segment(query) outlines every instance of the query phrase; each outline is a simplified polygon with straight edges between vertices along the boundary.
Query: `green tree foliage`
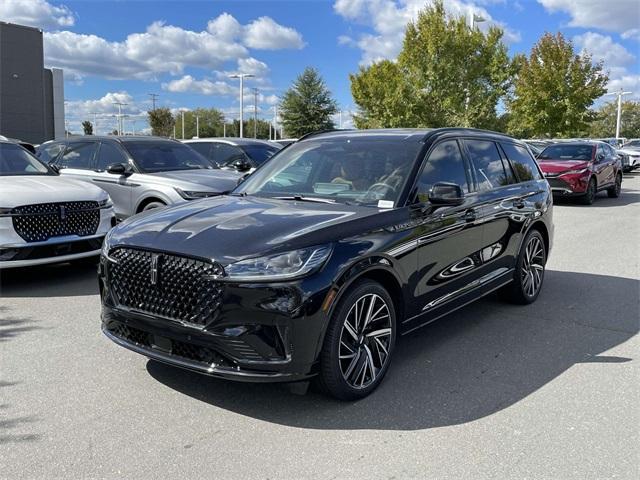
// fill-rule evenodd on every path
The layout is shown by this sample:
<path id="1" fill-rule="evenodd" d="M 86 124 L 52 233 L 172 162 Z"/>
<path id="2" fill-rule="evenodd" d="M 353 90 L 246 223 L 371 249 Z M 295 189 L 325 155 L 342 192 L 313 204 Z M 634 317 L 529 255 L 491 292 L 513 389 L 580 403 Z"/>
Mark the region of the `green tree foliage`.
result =
<path id="1" fill-rule="evenodd" d="M 595 112 L 595 118 L 589 128 L 589 137 L 596 138 L 614 137 L 616 132 L 617 112 L 617 100 L 603 105 Z M 640 102 L 632 101 L 626 101 L 622 103 L 620 136 L 626 138 L 640 138 Z"/>
<path id="2" fill-rule="evenodd" d="M 222 112 L 215 108 L 198 108 L 184 113 L 185 129 L 185 138 L 188 139 L 195 137 L 197 133 L 196 124 L 196 117 L 198 118 L 199 128 L 199 135 L 201 138 L 223 136 L 223 128 L 224 116 Z M 182 114 L 178 113 L 175 118 L 176 132 L 177 137 L 181 139 L 182 131 Z"/>
<path id="3" fill-rule="evenodd" d="M 148 111 L 148 119 L 153 135 L 168 137 L 172 135 L 175 121 L 171 112 L 168 108 L 157 108 L 153 110 Z"/>
<path id="4" fill-rule="evenodd" d="M 350 75 L 352 95 L 359 108 L 359 113 L 354 119 L 358 128 L 387 127 L 424 127 L 465 126 L 483 128 L 494 128 L 497 123 L 496 105 L 506 95 L 517 67 L 510 59 L 505 45 L 502 40 L 503 31 L 496 27 L 491 27 L 486 34 L 477 29 L 470 29 L 464 17 L 456 18 L 447 16 L 441 1 L 437 2 L 420 12 L 416 21 L 407 26 L 402 50 L 396 62 L 385 60 L 366 67 L 361 67 L 357 74 Z"/>
<path id="5" fill-rule="evenodd" d="M 510 113 L 509 130 L 512 134 L 528 137 L 570 137 L 577 136 L 585 132 L 594 115 L 590 108 L 594 101 L 605 93 L 608 76 L 602 71 L 602 63 L 593 64 L 590 55 L 576 55 L 572 42 L 565 39 L 561 32 L 554 35 L 547 33 L 534 45 L 529 57 L 520 57 L 520 67 L 514 86 L 513 97 L 508 103 Z"/>
<path id="6" fill-rule="evenodd" d="M 84 135 L 93 135 L 93 126 L 91 122 L 87 120 L 86 120 L 82 122 L 82 126 L 84 131 Z"/>
<path id="7" fill-rule="evenodd" d="M 308 67 L 304 71 L 284 94 L 280 109 L 285 132 L 287 136 L 298 137 L 311 132 L 334 128 L 334 123 L 331 117 L 337 112 L 337 105 L 319 73 L 316 69 Z"/>

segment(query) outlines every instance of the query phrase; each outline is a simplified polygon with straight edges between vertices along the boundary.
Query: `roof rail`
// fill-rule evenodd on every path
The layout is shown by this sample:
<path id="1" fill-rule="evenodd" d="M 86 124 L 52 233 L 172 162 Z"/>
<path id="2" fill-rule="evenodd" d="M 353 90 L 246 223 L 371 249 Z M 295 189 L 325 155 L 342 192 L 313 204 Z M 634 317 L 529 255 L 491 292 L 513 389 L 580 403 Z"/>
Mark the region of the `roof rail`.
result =
<path id="1" fill-rule="evenodd" d="M 351 129 L 337 129 L 333 128 L 335 129 L 328 129 L 320 130 L 308 133 L 298 138 L 297 142 L 317 135 L 333 132 L 348 131 L 353 130 Z"/>

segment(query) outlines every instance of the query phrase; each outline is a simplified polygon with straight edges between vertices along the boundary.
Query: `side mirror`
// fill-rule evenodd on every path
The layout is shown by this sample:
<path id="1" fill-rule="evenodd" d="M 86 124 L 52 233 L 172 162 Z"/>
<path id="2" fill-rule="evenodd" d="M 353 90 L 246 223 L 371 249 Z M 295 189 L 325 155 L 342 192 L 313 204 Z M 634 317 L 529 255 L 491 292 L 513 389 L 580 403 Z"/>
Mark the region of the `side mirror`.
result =
<path id="1" fill-rule="evenodd" d="M 430 189 L 428 199 L 431 204 L 441 206 L 447 205 L 452 206 L 461 205 L 464 201 L 464 193 L 461 187 L 454 183 L 442 182 L 437 183 Z"/>
<path id="2" fill-rule="evenodd" d="M 239 172 L 243 172 L 251 169 L 251 164 L 250 166 L 249 162 L 244 159 L 236 159 L 232 164 L 233 168 L 239 171 Z"/>
<path id="3" fill-rule="evenodd" d="M 106 171 L 110 174 L 119 175 L 125 175 L 128 171 L 127 167 L 125 164 L 121 163 L 116 163 L 108 166 Z"/>

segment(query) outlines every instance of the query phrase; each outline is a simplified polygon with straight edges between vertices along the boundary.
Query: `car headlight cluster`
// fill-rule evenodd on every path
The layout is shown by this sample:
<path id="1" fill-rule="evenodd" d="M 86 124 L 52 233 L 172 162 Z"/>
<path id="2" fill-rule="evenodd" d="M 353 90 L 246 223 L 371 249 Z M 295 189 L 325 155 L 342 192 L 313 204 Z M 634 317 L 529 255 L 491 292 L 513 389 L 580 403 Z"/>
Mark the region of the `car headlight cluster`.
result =
<path id="1" fill-rule="evenodd" d="M 175 187 L 176 192 L 185 200 L 193 200 L 198 199 L 205 198 L 218 195 L 218 192 L 196 191 L 185 191 L 179 188 Z"/>
<path id="2" fill-rule="evenodd" d="M 104 209 L 109 208 L 113 206 L 113 203 L 109 195 L 105 199 L 98 201 L 98 207 L 102 209 Z"/>
<path id="3" fill-rule="evenodd" d="M 330 255 L 331 251 L 330 245 L 312 247 L 256 258 L 249 259 L 230 264 L 225 269 L 229 280 L 238 281 L 266 281 L 291 279 L 303 276 L 321 267 Z"/>
<path id="4" fill-rule="evenodd" d="M 570 170 L 562 173 L 562 175 L 571 174 L 580 174 L 584 173 L 588 171 L 588 168 L 584 168 L 582 169 L 574 170 Z"/>

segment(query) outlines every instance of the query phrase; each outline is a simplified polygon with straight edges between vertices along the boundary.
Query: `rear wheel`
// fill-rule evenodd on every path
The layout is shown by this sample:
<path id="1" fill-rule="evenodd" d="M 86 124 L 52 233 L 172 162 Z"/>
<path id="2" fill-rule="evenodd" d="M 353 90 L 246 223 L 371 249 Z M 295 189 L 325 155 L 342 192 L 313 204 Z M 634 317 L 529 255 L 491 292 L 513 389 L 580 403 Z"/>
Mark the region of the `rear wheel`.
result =
<path id="1" fill-rule="evenodd" d="M 538 230 L 531 230 L 525 238 L 518 256 L 514 276 L 514 281 L 506 287 L 504 292 L 506 299 L 512 303 L 521 304 L 523 305 L 533 303 L 537 298 L 541 290 L 544 278 L 546 259 L 546 247 L 542 236 Z"/>
<path id="2" fill-rule="evenodd" d="M 607 189 L 607 193 L 610 198 L 617 198 L 621 195 L 622 174 L 619 172 L 616 177 L 615 183 L 614 186 L 610 187 Z"/>
<path id="3" fill-rule="evenodd" d="M 334 397 L 343 400 L 355 400 L 369 395 L 381 382 L 389 366 L 394 346 L 396 333 L 396 323 L 395 312 L 392 300 L 387 291 L 379 283 L 369 280 L 365 280 L 355 284 L 345 295 L 332 315 L 321 354 L 320 381 L 325 390 Z"/>
<path id="4" fill-rule="evenodd" d="M 581 203 L 587 205 L 591 205 L 594 201 L 596 196 L 597 190 L 597 186 L 595 178 L 591 178 L 588 185 L 587 189 L 584 195 L 580 197 Z"/>

